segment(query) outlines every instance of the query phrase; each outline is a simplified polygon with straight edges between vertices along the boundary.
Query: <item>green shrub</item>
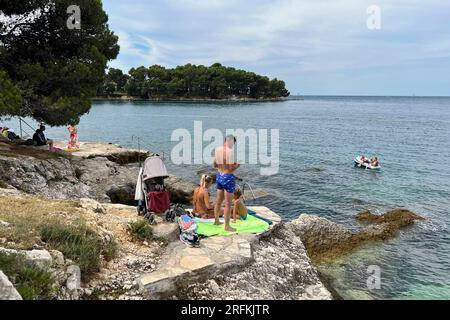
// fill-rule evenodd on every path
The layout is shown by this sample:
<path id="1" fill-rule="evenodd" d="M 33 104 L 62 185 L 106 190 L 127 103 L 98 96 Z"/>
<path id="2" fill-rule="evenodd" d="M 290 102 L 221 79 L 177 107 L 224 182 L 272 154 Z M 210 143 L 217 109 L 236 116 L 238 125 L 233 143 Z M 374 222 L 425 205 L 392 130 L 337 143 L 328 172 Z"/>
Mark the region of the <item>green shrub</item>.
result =
<path id="1" fill-rule="evenodd" d="M 9 254 L 0 252 L 0 268 L 15 286 L 18 291 L 24 300 L 47 300 L 52 298 L 53 291 L 52 287 L 54 280 L 51 274 L 48 270 L 43 269 L 33 266 L 27 265 L 23 255 L 17 254 Z"/>
<path id="2" fill-rule="evenodd" d="M 80 268 L 84 276 L 99 271 L 100 263 L 100 255 L 103 253 L 106 259 L 112 259 L 116 253 L 117 245 L 113 243 L 102 245 L 100 238 L 93 230 L 82 224 L 68 226 L 56 221 L 43 225 L 40 232 L 42 240 L 63 253 L 64 256 L 74 261 Z"/>
<path id="3" fill-rule="evenodd" d="M 128 228 L 133 238 L 142 241 L 149 240 L 153 240 L 153 231 L 151 227 L 146 220 L 142 219 L 140 219 L 133 222 L 129 223 Z"/>

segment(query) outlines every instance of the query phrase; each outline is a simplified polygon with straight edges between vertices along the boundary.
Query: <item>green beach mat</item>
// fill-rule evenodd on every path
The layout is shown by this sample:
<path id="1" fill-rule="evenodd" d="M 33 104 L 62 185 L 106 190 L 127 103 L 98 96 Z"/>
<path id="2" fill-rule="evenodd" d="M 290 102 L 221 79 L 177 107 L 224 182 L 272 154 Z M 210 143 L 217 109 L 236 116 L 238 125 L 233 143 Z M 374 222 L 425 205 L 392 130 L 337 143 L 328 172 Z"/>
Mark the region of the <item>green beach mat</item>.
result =
<path id="1" fill-rule="evenodd" d="M 218 235 L 225 235 L 245 233 L 260 233 L 265 231 L 269 229 L 269 224 L 262 220 L 254 217 L 250 215 L 248 215 L 246 220 L 237 220 L 236 223 L 231 223 L 231 226 L 238 230 L 235 232 L 229 232 L 224 230 L 224 225 L 215 225 L 211 222 L 196 222 L 197 226 L 197 233 L 200 235 L 206 236 L 208 237 Z"/>

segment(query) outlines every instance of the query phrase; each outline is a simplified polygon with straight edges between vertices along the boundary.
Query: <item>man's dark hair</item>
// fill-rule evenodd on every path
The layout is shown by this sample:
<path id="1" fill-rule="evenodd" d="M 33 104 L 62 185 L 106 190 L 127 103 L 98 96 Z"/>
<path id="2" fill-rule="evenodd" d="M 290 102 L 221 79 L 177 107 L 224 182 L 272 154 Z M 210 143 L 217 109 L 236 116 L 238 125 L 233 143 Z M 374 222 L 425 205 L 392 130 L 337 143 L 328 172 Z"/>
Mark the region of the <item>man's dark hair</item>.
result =
<path id="1" fill-rule="evenodd" d="M 46 127 L 43 125 L 41 125 L 40 128 L 41 131 L 45 131 Z"/>
<path id="2" fill-rule="evenodd" d="M 227 135 L 224 142 L 228 141 L 229 140 L 233 139 L 234 143 L 238 142 L 237 141 L 236 137 L 232 135 L 228 135 L 228 137 Z"/>

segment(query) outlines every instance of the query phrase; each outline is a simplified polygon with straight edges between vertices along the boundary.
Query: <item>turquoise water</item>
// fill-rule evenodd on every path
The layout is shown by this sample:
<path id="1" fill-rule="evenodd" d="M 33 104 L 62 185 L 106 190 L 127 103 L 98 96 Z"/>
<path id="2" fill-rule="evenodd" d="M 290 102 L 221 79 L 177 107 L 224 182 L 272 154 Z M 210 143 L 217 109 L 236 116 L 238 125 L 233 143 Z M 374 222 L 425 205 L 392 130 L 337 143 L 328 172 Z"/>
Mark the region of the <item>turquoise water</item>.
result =
<path id="1" fill-rule="evenodd" d="M 227 128 L 276 128 L 280 130 L 280 171 L 276 176 L 260 176 L 257 166 L 242 166 L 239 175 L 251 182 L 254 187 L 266 189 L 271 195 L 255 202 L 270 207 L 287 219 L 295 218 L 302 212 L 323 216 L 355 228 L 359 226 L 353 219 L 357 212 L 368 209 L 380 213 L 396 207 L 405 207 L 425 216 L 427 220 L 402 231 L 398 237 L 385 243 L 378 243 L 362 249 L 353 255 L 323 268 L 324 272 L 334 276 L 333 284 L 344 297 L 351 298 L 359 297 L 393 299 L 415 298 L 450 299 L 450 195 L 450 98 L 350 97 L 305 97 L 304 99 L 272 103 L 201 103 L 99 102 L 94 105 L 90 113 L 83 117 L 79 127 L 80 139 L 118 143 L 130 147 L 136 147 L 136 141 L 131 136 L 140 136 L 145 147 L 167 154 L 176 143 L 170 141 L 172 130 L 179 128 L 193 129 L 194 120 L 202 120 L 204 129 L 217 128 L 223 130 Z M 353 167 L 353 158 L 360 153 L 379 156 L 383 169 L 378 172 L 361 170 Z M 368 275 L 366 271 L 369 265 L 378 265 L 381 270 L 381 290 L 368 290 L 366 284 Z M 206 166 L 194 165 L 175 166 L 169 163 L 170 172 L 197 181 L 196 172 Z M 48 128 L 48 136 L 67 140 L 66 128 Z"/>

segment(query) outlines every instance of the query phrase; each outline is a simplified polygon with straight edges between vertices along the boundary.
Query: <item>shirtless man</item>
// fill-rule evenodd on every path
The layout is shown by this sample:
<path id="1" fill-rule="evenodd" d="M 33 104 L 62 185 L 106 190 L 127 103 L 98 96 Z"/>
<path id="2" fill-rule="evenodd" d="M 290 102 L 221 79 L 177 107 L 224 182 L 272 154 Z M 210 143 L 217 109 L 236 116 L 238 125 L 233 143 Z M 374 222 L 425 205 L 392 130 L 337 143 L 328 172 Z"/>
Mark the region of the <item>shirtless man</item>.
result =
<path id="1" fill-rule="evenodd" d="M 233 232 L 237 230 L 230 226 L 231 212 L 231 204 L 236 186 L 234 172 L 240 165 L 234 162 L 234 153 L 233 148 L 236 142 L 236 138 L 231 135 L 225 138 L 224 145 L 216 148 L 215 151 L 215 155 L 214 166 L 219 170 L 216 177 L 217 193 L 217 197 L 215 207 L 215 225 L 220 225 L 219 217 L 222 203 L 225 199 L 224 218 L 225 216 L 225 230 Z"/>

